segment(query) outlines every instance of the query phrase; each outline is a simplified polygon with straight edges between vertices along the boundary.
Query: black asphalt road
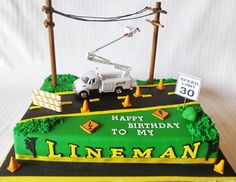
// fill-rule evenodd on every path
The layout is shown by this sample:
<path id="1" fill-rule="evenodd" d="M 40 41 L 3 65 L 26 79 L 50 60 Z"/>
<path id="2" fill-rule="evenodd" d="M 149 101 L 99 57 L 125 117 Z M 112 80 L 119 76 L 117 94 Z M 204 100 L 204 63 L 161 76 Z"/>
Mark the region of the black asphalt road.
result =
<path id="1" fill-rule="evenodd" d="M 183 103 L 184 99 L 185 98 L 175 95 L 168 95 L 168 92 L 174 92 L 175 88 L 175 84 L 174 86 L 166 86 L 166 90 L 160 91 L 155 87 L 147 88 L 141 88 L 142 95 L 143 94 L 151 94 L 152 96 L 153 97 L 141 98 L 136 98 L 132 95 L 135 91 L 135 88 L 133 91 L 127 90 L 123 92 L 120 96 L 123 96 L 130 95 L 130 98 L 132 106 L 128 108 L 135 108 L 148 107 L 174 104 L 178 104 Z M 117 95 L 114 93 L 104 93 L 100 94 L 95 92 L 96 93 L 90 94 L 92 95 L 89 99 L 98 98 L 101 100 L 97 102 L 90 102 L 89 105 L 90 111 L 99 111 L 108 110 L 121 109 L 125 109 L 121 103 L 125 100 L 123 99 L 119 100 L 117 99 Z M 78 95 L 73 94 L 75 95 L 66 95 L 62 96 L 62 101 L 72 101 L 72 105 L 65 105 L 63 106 L 61 114 L 78 113 L 80 112 L 80 108 L 81 108 L 83 104 L 83 100 L 81 100 Z M 30 110 L 29 108 L 21 120 L 26 119 L 27 119 L 35 117 L 44 116 L 57 115 L 60 113 L 46 109 L 42 108 L 40 109 L 36 109 Z M 186 101 L 189 102 L 189 100 Z"/>

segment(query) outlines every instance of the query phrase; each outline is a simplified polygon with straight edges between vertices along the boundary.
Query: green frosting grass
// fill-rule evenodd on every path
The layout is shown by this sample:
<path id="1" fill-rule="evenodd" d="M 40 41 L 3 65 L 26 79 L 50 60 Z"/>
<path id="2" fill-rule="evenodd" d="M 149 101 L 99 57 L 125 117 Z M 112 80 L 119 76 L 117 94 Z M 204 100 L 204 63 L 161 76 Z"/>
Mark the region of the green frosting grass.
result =
<path id="1" fill-rule="evenodd" d="M 216 129 L 214 124 L 211 122 L 211 118 L 208 115 L 204 114 L 200 119 L 191 124 L 187 125 L 188 130 L 190 133 L 194 138 L 198 138 L 203 141 L 209 142 L 213 142 L 218 140 L 219 135 Z"/>
<path id="2" fill-rule="evenodd" d="M 176 109 L 181 112 L 182 112 L 182 117 L 187 120 L 191 121 L 192 123 L 185 126 L 188 128 L 188 132 L 191 134 L 194 139 L 198 139 L 204 142 L 213 142 L 218 141 L 219 137 L 219 134 L 216 129 L 215 126 L 211 120 L 211 118 L 205 113 L 203 111 L 200 105 L 197 105 L 193 106 L 188 106 L 184 108 L 182 107 L 184 106 L 180 106 Z"/>
<path id="3" fill-rule="evenodd" d="M 34 132 L 40 132 L 44 134 L 49 132 L 50 131 L 59 123 L 63 123 L 63 121 L 62 117 L 56 116 L 57 117 L 52 117 L 40 119 L 31 119 L 30 121 L 26 122 L 17 123 L 14 129 L 14 134 L 18 135 L 19 136 L 25 136 Z"/>
<path id="4" fill-rule="evenodd" d="M 73 91 L 73 83 L 78 77 L 74 75 L 68 74 L 58 74 L 57 77 L 57 86 L 55 87 L 53 87 L 52 82 L 52 77 L 51 75 L 49 76 L 45 79 L 43 84 L 41 88 L 40 88 L 41 90 L 54 93 L 54 92 L 58 92 Z"/>
<path id="5" fill-rule="evenodd" d="M 175 83 L 178 81 L 176 79 L 170 78 L 166 78 L 168 79 L 163 79 L 163 82 L 166 83 Z M 140 85 L 146 85 L 150 84 L 149 80 L 137 80 L 137 84 Z M 154 79 L 154 84 L 158 84 L 160 80 L 161 79 Z"/>

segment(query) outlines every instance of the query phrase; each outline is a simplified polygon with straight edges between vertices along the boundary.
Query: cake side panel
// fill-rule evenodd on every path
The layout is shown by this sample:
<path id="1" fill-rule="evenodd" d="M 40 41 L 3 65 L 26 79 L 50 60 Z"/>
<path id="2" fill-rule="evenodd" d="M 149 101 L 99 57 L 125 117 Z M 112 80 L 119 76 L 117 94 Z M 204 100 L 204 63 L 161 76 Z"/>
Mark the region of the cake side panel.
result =
<path id="1" fill-rule="evenodd" d="M 38 132 L 31 133 L 26 136 L 19 136 L 15 134 L 15 143 L 16 157 L 19 159 L 52 161 L 85 162 L 100 162 L 135 163 L 214 163 L 217 157 L 217 151 L 211 153 L 208 160 L 205 160 L 209 148 L 209 144 L 191 136 L 186 127 L 190 122 L 182 118 L 181 113 L 175 108 L 165 110 L 171 115 L 163 121 L 152 115 L 154 110 L 138 112 L 97 115 L 64 118 L 64 123 L 55 126 L 53 130 L 45 134 Z M 99 124 L 99 128 L 91 134 L 87 132 L 80 126 L 91 120 Z M 36 138 L 35 145 L 36 157 L 32 150 L 27 149 L 27 143 L 31 142 L 32 138 Z"/>

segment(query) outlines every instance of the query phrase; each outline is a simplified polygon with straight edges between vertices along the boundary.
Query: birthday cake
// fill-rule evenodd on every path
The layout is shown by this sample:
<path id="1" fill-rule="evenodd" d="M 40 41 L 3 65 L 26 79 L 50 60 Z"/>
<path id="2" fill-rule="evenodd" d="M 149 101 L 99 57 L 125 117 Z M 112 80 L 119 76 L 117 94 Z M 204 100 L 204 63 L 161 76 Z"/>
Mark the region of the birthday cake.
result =
<path id="1" fill-rule="evenodd" d="M 154 71 L 155 51 L 153 51 L 149 81 L 134 80 L 130 75 L 131 67 L 115 63 L 95 53 L 109 45 L 124 38 L 133 36 L 140 29 L 136 28 L 126 27 L 125 32 L 122 36 L 88 53 L 87 60 L 112 66 L 121 70 L 125 73 L 101 73 L 93 71 L 88 71 L 81 77 L 69 74 L 57 75 L 56 72 L 53 40 L 50 43 L 52 74 L 46 78 L 40 89 L 32 89 L 32 102 L 24 116 L 14 127 L 14 150 L 15 158 L 21 162 L 25 160 L 25 164 L 37 165 L 31 161 L 41 161 L 40 164 L 47 164 L 50 169 L 61 164 L 67 166 L 69 171 L 77 170 L 87 163 L 96 163 L 94 172 L 99 164 L 109 163 L 113 166 L 125 165 L 150 166 L 145 164 L 154 164 L 158 168 L 163 166 L 167 167 L 192 166 L 198 165 L 198 169 L 209 165 L 204 164 L 214 164 L 219 161 L 218 156 L 222 155 L 219 149 L 219 135 L 212 120 L 203 110 L 199 102 L 197 102 L 200 90 L 201 80 L 190 76 L 180 75 L 178 81 L 173 78 L 153 80 Z M 59 13 L 55 9 L 49 8 L 52 4 L 48 3 L 44 10 L 47 14 L 48 18 L 44 25 L 53 33 L 52 12 Z M 17 163 L 12 156 L 8 171 L 14 172 L 21 165 L 11 165 Z M 224 159 L 213 169 L 221 175 L 223 171 Z M 157 3 L 157 8 L 151 10 L 157 14 L 166 12 L 160 8 L 160 3 Z M 155 21 L 150 21 L 155 27 L 162 26 L 156 16 Z M 51 41 L 54 34 L 49 34 Z M 65 172 L 67 176 L 74 174 Z M 60 171 L 52 174 L 59 175 Z M 110 164 L 105 164 L 109 169 Z M 43 175 L 50 173 L 46 171 Z M 154 45 L 153 50 L 157 49 Z"/>
<path id="2" fill-rule="evenodd" d="M 132 90 L 127 90 L 118 95 L 115 93 L 94 93 L 86 99 L 82 99 L 73 92 L 58 92 L 58 94 L 52 95 L 48 92 L 43 92 L 42 90 L 50 90 L 47 83 L 51 81 L 51 76 L 45 80 L 45 82 L 41 89 L 33 91 L 33 102 L 24 116 L 16 125 L 14 129 L 14 146 L 16 159 L 25 160 L 48 161 L 107 163 L 143 163 L 206 164 L 215 163 L 217 159 L 219 140 L 219 135 L 208 115 L 204 113 L 199 103 L 194 101 L 188 100 L 183 104 L 183 98 L 174 93 L 176 84 L 174 79 L 164 80 L 159 81 L 159 88 L 155 85 L 141 85 Z M 49 101 L 49 97 L 55 99 L 56 96 L 61 98 L 61 111 L 59 112 L 47 109 L 40 106 L 35 106 L 35 99 Z M 78 77 L 71 75 L 58 75 L 58 80 L 68 79 L 67 84 L 73 87 L 72 84 Z M 59 104 L 54 100 L 55 107 Z"/>

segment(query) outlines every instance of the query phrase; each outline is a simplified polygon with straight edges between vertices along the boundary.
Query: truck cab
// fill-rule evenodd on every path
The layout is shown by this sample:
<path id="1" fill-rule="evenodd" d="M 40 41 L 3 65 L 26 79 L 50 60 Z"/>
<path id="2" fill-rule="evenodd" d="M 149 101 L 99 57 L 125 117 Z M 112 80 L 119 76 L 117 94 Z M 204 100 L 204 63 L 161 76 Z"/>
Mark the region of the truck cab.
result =
<path id="1" fill-rule="evenodd" d="M 76 94 L 80 95 L 81 98 L 87 98 L 91 90 L 99 89 L 99 82 L 98 75 L 93 71 L 87 71 L 82 77 L 77 79 L 74 83 L 73 85 L 73 89 Z"/>

